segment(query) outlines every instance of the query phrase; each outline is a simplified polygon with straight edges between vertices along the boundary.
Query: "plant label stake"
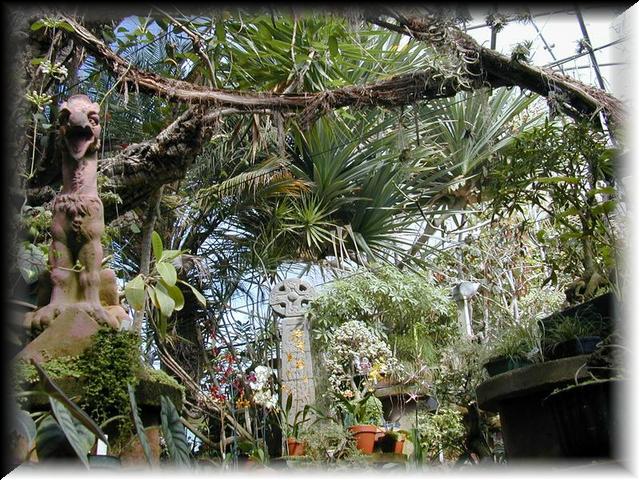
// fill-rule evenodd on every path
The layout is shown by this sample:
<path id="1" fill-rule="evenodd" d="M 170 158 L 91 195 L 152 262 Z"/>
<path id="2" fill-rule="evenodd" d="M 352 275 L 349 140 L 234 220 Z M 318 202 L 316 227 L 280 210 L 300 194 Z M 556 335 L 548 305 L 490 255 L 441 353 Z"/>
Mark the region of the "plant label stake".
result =
<path id="1" fill-rule="evenodd" d="M 288 420 L 292 422 L 297 412 L 302 411 L 304 406 L 315 402 L 315 388 L 310 347 L 308 323 L 304 315 L 315 295 L 313 287 L 306 281 L 299 279 L 285 279 L 274 287 L 270 295 L 270 304 L 275 314 L 282 319 L 279 326 L 280 338 L 280 354 L 281 362 L 279 374 L 282 383 L 283 399 L 287 398 L 291 393 L 293 401 Z"/>

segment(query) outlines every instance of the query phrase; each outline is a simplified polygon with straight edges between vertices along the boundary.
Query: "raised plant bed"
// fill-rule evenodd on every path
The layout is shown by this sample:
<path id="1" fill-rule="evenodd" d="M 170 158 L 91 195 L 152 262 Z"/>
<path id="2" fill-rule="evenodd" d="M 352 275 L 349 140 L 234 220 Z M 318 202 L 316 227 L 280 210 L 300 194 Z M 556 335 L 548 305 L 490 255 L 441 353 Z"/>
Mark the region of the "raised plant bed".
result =
<path id="1" fill-rule="evenodd" d="M 501 356 L 490 360 L 483 365 L 488 374 L 492 377 L 506 372 L 531 365 L 532 362 L 524 358 L 518 358 Z"/>

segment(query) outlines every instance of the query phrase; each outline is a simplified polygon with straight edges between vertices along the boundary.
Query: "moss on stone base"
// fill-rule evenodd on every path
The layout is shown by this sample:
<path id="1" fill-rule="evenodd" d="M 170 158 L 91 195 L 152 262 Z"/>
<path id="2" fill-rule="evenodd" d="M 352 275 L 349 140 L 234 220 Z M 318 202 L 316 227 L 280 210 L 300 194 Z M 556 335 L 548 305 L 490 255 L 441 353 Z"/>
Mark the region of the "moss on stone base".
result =
<path id="1" fill-rule="evenodd" d="M 165 373 L 143 364 L 139 355 L 139 347 L 140 341 L 138 335 L 128 332 L 118 332 L 111 329 L 101 329 L 94 336 L 92 345 L 79 356 L 55 358 L 41 364 L 42 367 L 56 384 L 69 396 L 75 400 L 99 425 L 120 415 L 119 418 L 110 422 L 104 431 L 112 438 L 111 445 L 115 449 L 133 433 L 133 426 L 130 418 L 131 410 L 127 387 L 127 383 L 135 387 L 138 406 L 158 410 L 160 403 L 160 395 L 167 395 L 180 410 L 185 390 L 171 377 Z M 14 384 L 17 390 L 31 390 L 39 380 L 35 367 L 23 361 L 18 361 L 15 366 L 14 375 Z M 35 395 L 27 398 L 28 404 L 24 407 L 31 410 L 48 409 L 48 398 L 44 395 Z"/>

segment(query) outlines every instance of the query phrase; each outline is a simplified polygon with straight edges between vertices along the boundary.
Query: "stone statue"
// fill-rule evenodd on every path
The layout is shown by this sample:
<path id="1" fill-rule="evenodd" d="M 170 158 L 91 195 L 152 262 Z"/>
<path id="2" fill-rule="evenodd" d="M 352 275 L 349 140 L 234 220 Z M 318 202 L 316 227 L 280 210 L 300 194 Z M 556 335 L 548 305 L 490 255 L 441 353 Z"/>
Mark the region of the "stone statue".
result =
<path id="1" fill-rule="evenodd" d="M 41 279 L 39 299 L 39 309 L 26 315 L 26 324 L 33 329 L 47 328 L 69 307 L 85 312 L 99 324 L 118 329 L 122 320 L 129 317 L 119 304 L 116 277 L 111 269 L 102 269 L 103 251 L 100 238 L 104 231 L 103 206 L 97 191 L 97 166 L 101 129 L 99 118 L 99 104 L 93 102 L 84 94 L 72 95 L 60 108 L 59 146 L 62 153 L 62 191 L 55 197 L 53 205 L 52 240 L 49 255 L 50 273 L 48 278 Z"/>

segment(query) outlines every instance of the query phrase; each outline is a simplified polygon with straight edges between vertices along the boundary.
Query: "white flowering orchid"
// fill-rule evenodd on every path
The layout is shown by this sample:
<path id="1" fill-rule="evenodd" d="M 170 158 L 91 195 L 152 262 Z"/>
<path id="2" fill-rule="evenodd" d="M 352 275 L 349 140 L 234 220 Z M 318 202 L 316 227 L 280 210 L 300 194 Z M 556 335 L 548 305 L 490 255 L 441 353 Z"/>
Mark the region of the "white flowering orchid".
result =
<path id="1" fill-rule="evenodd" d="M 274 409 L 278 402 L 278 397 L 276 393 L 272 393 L 268 390 L 260 390 L 254 393 L 254 402 L 259 405 L 261 405 L 268 409 Z"/>
<path id="2" fill-rule="evenodd" d="M 366 382 L 376 384 L 381 373 L 385 374 L 390 373 L 396 368 L 397 362 L 387 344 L 373 331 L 368 328 L 364 322 L 358 321 L 350 321 L 341 325 L 332 336 L 326 356 L 326 363 L 329 373 L 330 392 L 344 395 L 353 385 L 353 375 L 357 374 L 361 375 L 374 376 Z"/>

